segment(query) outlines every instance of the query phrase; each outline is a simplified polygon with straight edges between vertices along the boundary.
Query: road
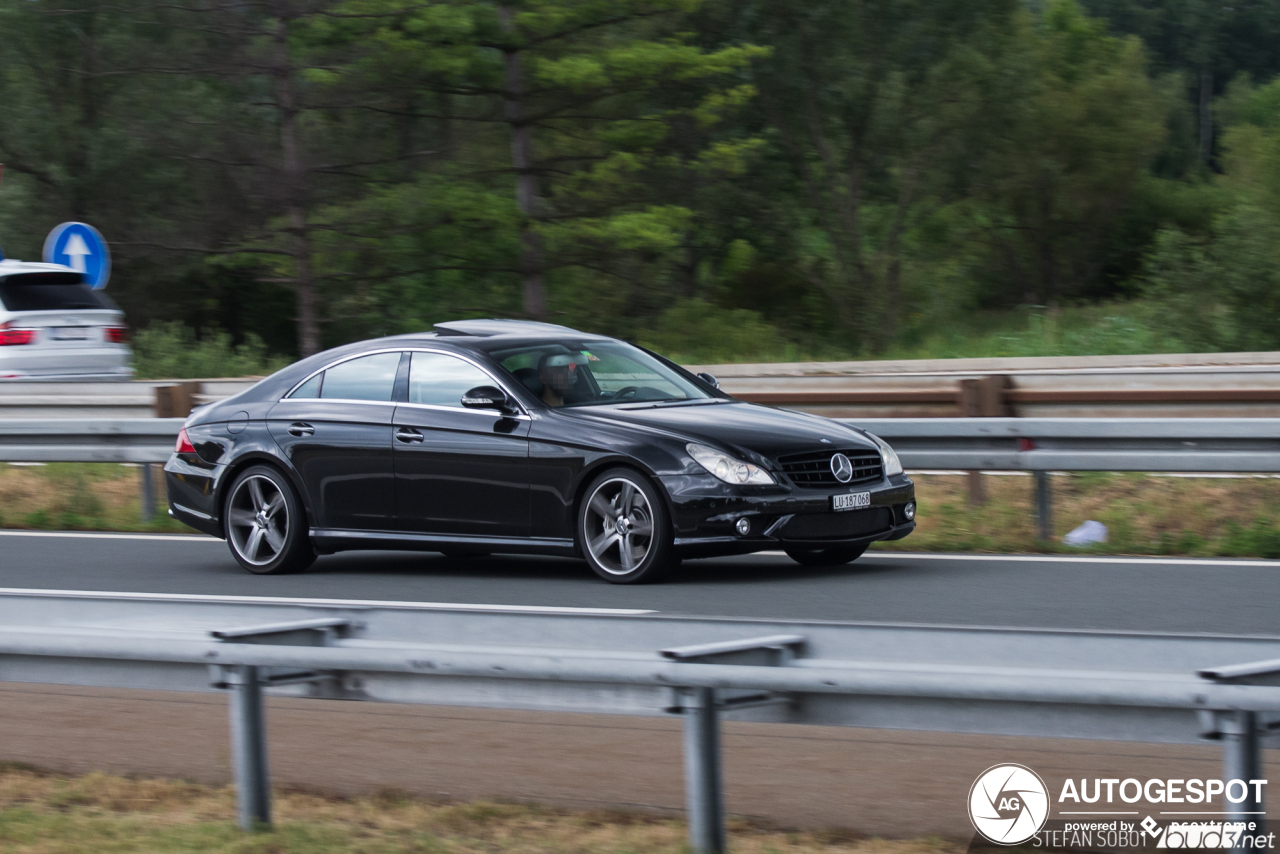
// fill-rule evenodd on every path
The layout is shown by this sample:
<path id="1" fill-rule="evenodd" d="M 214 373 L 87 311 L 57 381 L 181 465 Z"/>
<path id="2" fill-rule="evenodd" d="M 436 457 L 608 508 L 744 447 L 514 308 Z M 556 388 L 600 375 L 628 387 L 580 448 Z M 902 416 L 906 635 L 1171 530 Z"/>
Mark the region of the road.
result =
<path id="1" fill-rule="evenodd" d="M 1280 593 L 1280 562 L 873 553 L 847 568 L 803 569 L 780 554 L 688 562 L 672 582 L 646 587 L 614 587 L 594 578 L 580 561 L 510 557 L 450 560 L 434 554 L 357 552 L 321 558 L 310 573 L 263 578 L 243 572 L 221 541 L 200 537 L 2 531 L 0 535 L 0 587 L 418 601 L 507 605 L 647 609 L 664 612 L 761 617 L 1164 631 L 1275 634 Z M 519 799 L 575 808 L 622 807 L 677 813 L 681 810 L 681 724 L 679 720 L 271 698 L 267 714 L 273 779 L 278 784 L 349 794 L 392 788 L 433 797 Z M 936 834 L 963 839 L 971 833 L 963 798 L 976 774 L 996 762 L 1018 761 L 1039 771 L 1056 791 L 1066 777 L 1206 778 L 1220 772 L 1221 748 L 1216 745 L 1149 745 L 726 722 L 723 733 L 727 808 L 732 813 L 789 827 L 849 827 L 860 833 L 893 836 Z M 227 783 L 230 777 L 225 698 L 211 695 L 7 683 L 0 685 L 0 714 L 8 731 L 0 758 L 70 772 L 100 770 Z M 1264 760 L 1273 772 L 1277 755 L 1268 750 Z"/>
<path id="2" fill-rule="evenodd" d="M 959 555 L 871 553 L 846 568 L 805 569 L 779 554 L 686 562 L 677 578 L 660 585 L 619 588 L 596 579 L 581 562 L 551 558 L 507 557 L 451 559 L 435 554 L 352 552 L 320 558 L 307 574 L 265 578 L 246 573 L 235 563 L 223 542 L 204 537 L 112 534 L 54 534 L 0 531 L 0 587 L 415 601 L 451 603 L 642 609 L 671 613 L 749 617 L 1176 632 L 1276 633 L 1280 598 L 1280 562 L 1143 558 Z"/>

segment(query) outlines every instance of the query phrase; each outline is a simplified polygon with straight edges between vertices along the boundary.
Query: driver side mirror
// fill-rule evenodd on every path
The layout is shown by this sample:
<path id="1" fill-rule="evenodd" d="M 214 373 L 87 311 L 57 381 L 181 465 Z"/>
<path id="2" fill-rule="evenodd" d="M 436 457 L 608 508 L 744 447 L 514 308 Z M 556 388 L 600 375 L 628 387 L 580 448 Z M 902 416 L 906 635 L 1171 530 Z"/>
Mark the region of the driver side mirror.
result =
<path id="1" fill-rule="evenodd" d="M 716 389 L 720 389 L 720 383 L 714 375 L 706 372 L 700 372 L 695 375 L 705 383 Z"/>
<path id="2" fill-rule="evenodd" d="M 461 397 L 461 403 L 464 408 L 475 409 L 495 409 L 507 414 L 515 413 L 515 405 L 503 390 L 493 386 L 479 386 L 468 391 Z"/>

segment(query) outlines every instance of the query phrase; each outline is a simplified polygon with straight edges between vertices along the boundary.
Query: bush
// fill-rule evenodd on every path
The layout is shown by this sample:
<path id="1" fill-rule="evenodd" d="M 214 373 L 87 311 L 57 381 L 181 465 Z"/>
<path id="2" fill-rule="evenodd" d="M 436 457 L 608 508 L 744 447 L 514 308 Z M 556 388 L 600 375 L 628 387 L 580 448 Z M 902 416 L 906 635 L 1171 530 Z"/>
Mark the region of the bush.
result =
<path id="1" fill-rule="evenodd" d="M 190 328 L 175 322 L 152 325 L 136 334 L 133 341 L 134 364 L 137 377 L 141 379 L 174 379 L 259 376 L 270 374 L 288 364 L 291 359 L 271 355 L 260 337 L 250 332 L 243 344 L 235 347 L 231 334 L 218 330 L 207 332 L 200 337 Z"/>
<path id="2" fill-rule="evenodd" d="M 767 323 L 759 313 L 745 309 L 725 309 L 699 299 L 686 299 L 677 302 L 660 316 L 654 326 L 640 335 L 641 343 L 678 361 L 709 363 L 726 363 L 739 360 L 764 361 L 770 357 L 795 358 L 794 347 L 789 348 L 776 327 Z"/>

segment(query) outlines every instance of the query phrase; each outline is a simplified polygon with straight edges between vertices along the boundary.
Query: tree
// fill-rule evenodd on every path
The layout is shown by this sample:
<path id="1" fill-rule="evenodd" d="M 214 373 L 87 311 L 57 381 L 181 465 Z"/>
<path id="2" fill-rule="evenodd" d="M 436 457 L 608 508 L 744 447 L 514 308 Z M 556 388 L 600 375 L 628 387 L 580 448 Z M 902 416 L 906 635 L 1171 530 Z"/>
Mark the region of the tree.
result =
<path id="1" fill-rule="evenodd" d="M 1143 39 L 1159 70 L 1183 73 L 1188 79 L 1191 100 L 1195 103 L 1198 117 L 1198 148 L 1202 162 L 1211 164 L 1214 144 L 1213 98 L 1238 74 L 1246 74 L 1262 79 L 1280 73 L 1280 5 L 1268 0 L 1238 0 L 1229 4 L 1210 0 L 1081 0 L 1091 13 L 1107 20 L 1116 32 L 1136 35 Z"/>
<path id="2" fill-rule="evenodd" d="M 1073 296 L 1098 277 L 1111 249 L 1112 233 L 1164 139 L 1166 108 L 1146 73 L 1143 46 L 1136 38 L 1121 39 L 1106 34 L 1104 23 L 1086 17 L 1072 0 L 1053 0 L 1038 21 L 1021 14 L 1018 59 L 1008 67 L 990 150 L 977 181 L 975 223 L 1003 267 L 1013 291 L 1024 303 L 1057 305 L 1063 298 Z"/>
<path id="3" fill-rule="evenodd" d="M 1214 218 L 1207 235 L 1168 227 L 1159 234 L 1146 263 L 1147 293 L 1154 301 L 1153 320 L 1166 336 L 1193 350 L 1270 350 L 1280 346 L 1280 78 L 1258 89 L 1240 80 L 1229 89 L 1222 112 L 1227 125 L 1223 140 L 1225 172 L 1222 182 L 1232 195 L 1233 203 Z"/>
<path id="4" fill-rule="evenodd" d="M 435 99 L 448 98 L 450 122 L 502 127 L 508 137 L 508 167 L 519 224 L 518 268 L 524 315 L 541 319 L 547 315 L 546 275 L 557 270 L 590 269 L 601 275 L 628 279 L 617 263 L 619 253 L 663 253 L 678 245 L 690 211 L 657 198 L 645 181 L 660 171 L 678 167 L 680 158 L 672 144 L 673 130 L 683 122 L 711 123 L 751 95 L 750 87 L 730 79 L 765 50 L 744 44 L 703 51 L 678 29 L 698 0 L 541 0 L 493 5 L 462 0 L 448 7 L 460 25 L 434 29 L 427 20 L 439 20 L 438 10 L 415 11 L 397 33 L 384 30 L 383 39 L 403 46 L 402 32 L 413 32 L 423 53 L 445 50 L 455 61 L 438 66 L 425 83 Z"/>
<path id="5" fill-rule="evenodd" d="M 932 210 L 963 192 L 965 163 L 973 155 L 974 129 L 989 105 L 984 81 L 1003 50 L 1012 3 L 838 1 L 797 4 L 760 3 L 735 6 L 741 27 L 752 38 L 775 47 L 770 58 L 756 66 L 763 130 L 772 145 L 770 166 L 793 176 L 797 203 L 780 209 L 775 198 L 770 214 L 788 218 L 791 250 L 805 279 L 828 298 L 844 328 L 872 349 L 883 349 L 896 334 L 903 309 L 904 237 Z"/>

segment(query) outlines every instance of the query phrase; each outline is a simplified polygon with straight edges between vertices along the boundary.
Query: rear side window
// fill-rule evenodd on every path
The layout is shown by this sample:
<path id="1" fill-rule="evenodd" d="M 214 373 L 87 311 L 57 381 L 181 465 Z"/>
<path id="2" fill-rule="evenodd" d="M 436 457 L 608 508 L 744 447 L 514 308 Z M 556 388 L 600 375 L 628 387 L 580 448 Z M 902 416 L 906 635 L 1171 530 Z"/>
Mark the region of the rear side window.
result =
<path id="1" fill-rule="evenodd" d="M 82 277 L 77 273 L 31 273 L 8 276 L 0 280 L 0 301 L 8 311 L 52 311 L 117 309 L 116 304 L 102 292 L 94 291 L 82 282 Z"/>
<path id="2" fill-rule="evenodd" d="M 397 371 L 402 355 L 398 352 L 375 354 L 350 360 L 331 367 L 324 372 L 320 388 L 320 397 L 327 399 L 364 400 L 391 402 Z"/>
<path id="3" fill-rule="evenodd" d="M 324 374 L 321 372 L 310 379 L 292 393 L 289 398 L 298 399 L 312 399 L 320 397 L 320 389 Z"/>

